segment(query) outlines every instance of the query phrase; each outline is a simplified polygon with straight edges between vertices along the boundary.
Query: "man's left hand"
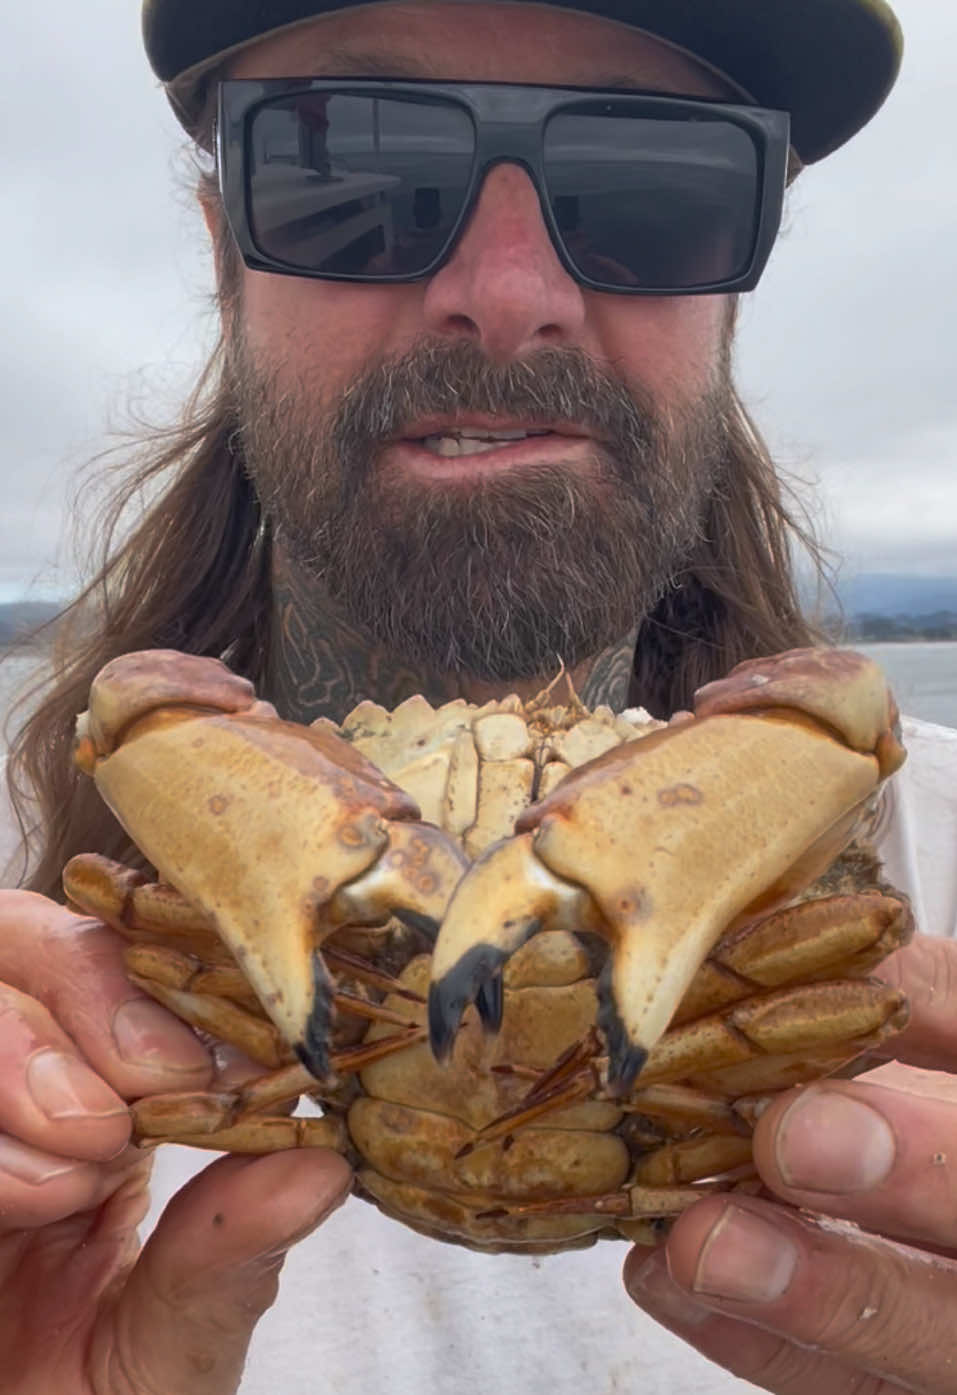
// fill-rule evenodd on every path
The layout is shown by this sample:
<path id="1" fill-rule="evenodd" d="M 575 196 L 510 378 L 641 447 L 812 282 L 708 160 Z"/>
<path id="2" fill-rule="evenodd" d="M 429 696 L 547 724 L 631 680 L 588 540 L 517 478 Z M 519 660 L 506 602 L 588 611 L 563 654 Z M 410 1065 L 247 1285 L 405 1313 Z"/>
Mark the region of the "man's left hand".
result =
<path id="1" fill-rule="evenodd" d="M 892 1045 L 897 1060 L 853 1081 L 827 1081 L 787 1093 L 765 1111 L 754 1134 L 755 1160 L 765 1185 L 788 1206 L 748 1196 L 713 1196 L 696 1204 L 677 1221 L 666 1244 L 656 1251 L 633 1249 L 625 1264 L 625 1282 L 636 1304 L 730 1372 L 778 1395 L 885 1395 L 905 1390 L 926 1395 L 955 1395 L 957 1381 L 957 942 L 919 936 L 883 966 L 879 974 L 911 997 L 911 1024 Z"/>

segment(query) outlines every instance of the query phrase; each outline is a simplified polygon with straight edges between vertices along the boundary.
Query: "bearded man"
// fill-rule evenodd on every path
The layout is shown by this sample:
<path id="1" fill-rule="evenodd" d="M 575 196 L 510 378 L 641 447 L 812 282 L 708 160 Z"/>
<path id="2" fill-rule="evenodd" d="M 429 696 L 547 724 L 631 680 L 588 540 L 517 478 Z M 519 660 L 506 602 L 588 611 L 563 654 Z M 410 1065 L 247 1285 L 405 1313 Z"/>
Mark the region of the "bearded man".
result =
<path id="1" fill-rule="evenodd" d="M 0 1351 L 9 1395 L 58 1390 L 70 1395 L 223 1395 L 238 1389 L 253 1325 L 273 1301 L 284 1254 L 343 1201 L 351 1182 L 343 1159 L 325 1152 L 218 1161 L 177 1194 L 142 1253 L 134 1235 L 147 1201 L 148 1165 L 129 1142 L 128 1098 L 210 1084 L 213 1066 L 197 1038 L 127 983 L 115 936 L 55 904 L 63 862 L 77 850 L 129 854 L 123 834 L 70 774 L 69 741 L 94 673 L 115 654 L 156 646 L 221 656 L 293 719 L 340 718 L 362 698 L 533 696 L 563 662 L 585 701 L 670 714 L 741 659 L 812 642 L 791 577 L 791 547 L 809 542 L 786 511 L 776 473 L 732 386 L 730 363 L 737 296 L 756 285 L 776 237 L 786 182 L 851 137 L 880 106 L 897 72 L 901 36 L 884 0 L 582 0 L 574 5 L 432 0 L 356 6 L 336 0 L 145 0 L 144 27 L 149 58 L 204 161 L 198 191 L 215 250 L 223 338 L 177 430 L 150 444 L 114 511 L 103 571 L 74 606 L 54 684 L 21 735 L 9 762 L 14 798 L 33 843 L 28 889 L 0 893 L 3 1085 L 0 1091 Z M 666 1250 L 629 1257 L 625 1282 L 639 1304 L 714 1361 L 779 1393 L 953 1389 L 947 1333 L 957 1307 L 957 1225 L 936 1203 L 957 1128 L 957 1089 L 901 1068 L 888 1084 L 832 1083 L 800 1114 L 790 1098 L 760 1122 L 755 1152 L 765 1180 L 781 1197 L 928 1246 L 936 1258 L 837 1228 L 815 1229 L 772 1201 L 701 1202 L 677 1225 Z M 614 1246 L 538 1261 L 440 1247 L 353 1204 L 297 1255 L 241 1389 L 455 1392 L 605 1389 L 731 1392 L 746 1389 L 636 1312 L 616 1283 Z M 905 733 L 912 755 L 881 845 L 926 930 L 957 929 L 957 885 L 929 876 L 956 821 L 957 746 L 913 722 Z M 949 944 L 919 938 L 895 969 L 916 1003 L 901 1058 L 948 1068 L 957 1052 L 950 995 L 924 992 L 936 969 L 954 976 Z M 125 503 L 160 487 L 135 532 L 109 551 Z M 934 1189 L 916 1184 L 909 1138 L 941 1158 Z"/>

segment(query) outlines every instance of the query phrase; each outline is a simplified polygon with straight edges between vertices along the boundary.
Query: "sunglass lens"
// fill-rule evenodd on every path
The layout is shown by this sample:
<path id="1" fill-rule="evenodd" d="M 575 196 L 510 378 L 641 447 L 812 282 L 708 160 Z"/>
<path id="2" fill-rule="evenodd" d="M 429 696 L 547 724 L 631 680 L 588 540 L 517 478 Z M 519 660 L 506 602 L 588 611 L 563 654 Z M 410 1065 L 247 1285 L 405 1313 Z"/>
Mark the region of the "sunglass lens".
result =
<path id="1" fill-rule="evenodd" d="M 271 100 L 256 110 L 247 135 L 248 208 L 252 237 L 262 253 L 297 269 L 331 275 L 405 278 L 423 272 L 443 251 L 461 211 L 468 185 L 475 145 L 471 119 L 465 111 L 452 103 L 388 98 L 315 90 Z"/>
<path id="2" fill-rule="evenodd" d="M 551 208 L 568 253 L 581 275 L 614 289 L 688 290 L 734 279 L 747 271 L 755 243 L 760 182 L 757 150 L 749 134 L 731 122 L 671 120 L 610 112 L 590 113 L 564 111 L 551 118 L 544 134 L 544 165 Z"/>

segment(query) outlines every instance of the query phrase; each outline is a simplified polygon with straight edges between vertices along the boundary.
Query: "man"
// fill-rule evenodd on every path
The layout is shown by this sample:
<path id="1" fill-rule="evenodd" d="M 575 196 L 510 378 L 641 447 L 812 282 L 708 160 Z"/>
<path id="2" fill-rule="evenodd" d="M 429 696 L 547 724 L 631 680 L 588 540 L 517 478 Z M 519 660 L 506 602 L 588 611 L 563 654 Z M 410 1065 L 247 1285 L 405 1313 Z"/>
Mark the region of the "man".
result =
<path id="1" fill-rule="evenodd" d="M 204 176 L 199 190 L 216 253 L 225 342 L 178 434 L 154 445 L 139 482 L 172 467 L 171 483 L 79 607 L 82 640 L 14 753 L 14 776 L 36 797 L 37 852 L 28 892 L 0 892 L 0 1218 L 0 1350 L 7 1391 L 223 1395 L 236 1389 L 255 1319 L 272 1303 L 284 1253 L 343 1200 L 350 1182 L 342 1159 L 323 1153 L 219 1161 L 178 1194 L 138 1258 L 133 1231 L 147 1204 L 145 1162 L 127 1144 L 126 1098 L 210 1083 L 213 1065 L 192 1034 L 129 987 L 113 935 L 52 903 L 63 861 L 80 848 L 122 853 L 125 841 L 68 773 L 68 735 L 93 673 L 112 654 L 151 645 L 221 654 L 291 716 L 341 715 L 359 699 L 534 692 L 563 658 L 586 699 L 672 711 L 739 658 L 808 641 L 786 560 L 791 525 L 771 467 L 730 387 L 729 354 L 736 293 L 753 285 L 774 239 L 784 178 L 846 140 L 877 108 L 897 71 L 898 30 L 876 0 L 823 0 L 771 7 L 749 0 L 569 7 L 427 0 L 359 7 L 151 0 L 144 13 L 148 50 L 181 118 L 202 146 L 218 137 L 220 182 Z M 625 1276 L 634 1299 L 712 1359 L 778 1393 L 953 1389 L 946 1325 L 957 1301 L 948 1188 L 957 1088 L 896 1067 L 881 1083 L 838 1083 L 776 1104 L 760 1123 L 755 1147 L 765 1177 L 781 1197 L 930 1247 L 911 1253 L 760 1200 L 700 1202 L 676 1227 L 666 1253 L 630 1255 Z M 743 1389 L 642 1319 L 618 1288 L 615 1246 L 543 1260 L 473 1255 L 423 1240 L 354 1202 L 293 1256 L 267 1361 L 255 1354 L 244 1389 L 431 1390 Z M 942 865 L 956 751 L 945 735 L 910 725 L 911 763 L 882 844 L 927 927 L 945 931 L 957 894 L 926 870 Z M 949 945 L 921 940 L 896 970 L 916 1000 L 906 1059 L 949 1069 L 957 1054 L 949 995 L 931 991 L 954 968 Z M 300 109 L 318 94 L 324 101 L 323 170 L 302 158 Z"/>

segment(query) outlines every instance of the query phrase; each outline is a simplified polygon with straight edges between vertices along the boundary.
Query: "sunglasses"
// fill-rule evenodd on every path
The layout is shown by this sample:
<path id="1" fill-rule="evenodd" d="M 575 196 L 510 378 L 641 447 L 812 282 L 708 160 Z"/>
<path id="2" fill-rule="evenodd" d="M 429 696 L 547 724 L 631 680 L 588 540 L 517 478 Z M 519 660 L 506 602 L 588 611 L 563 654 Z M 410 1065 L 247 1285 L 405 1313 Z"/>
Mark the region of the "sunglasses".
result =
<path id="1" fill-rule="evenodd" d="M 486 173 L 503 160 L 522 166 L 537 189 L 543 218 L 558 257 L 576 281 L 590 290 L 656 296 L 747 291 L 757 285 L 780 225 L 788 155 L 789 119 L 786 113 L 708 101 L 617 91 L 518 84 L 332 79 L 227 80 L 220 85 L 217 138 L 219 180 L 228 222 L 247 266 L 255 270 L 358 283 L 405 283 L 431 276 L 448 260 L 477 200 Z"/>

